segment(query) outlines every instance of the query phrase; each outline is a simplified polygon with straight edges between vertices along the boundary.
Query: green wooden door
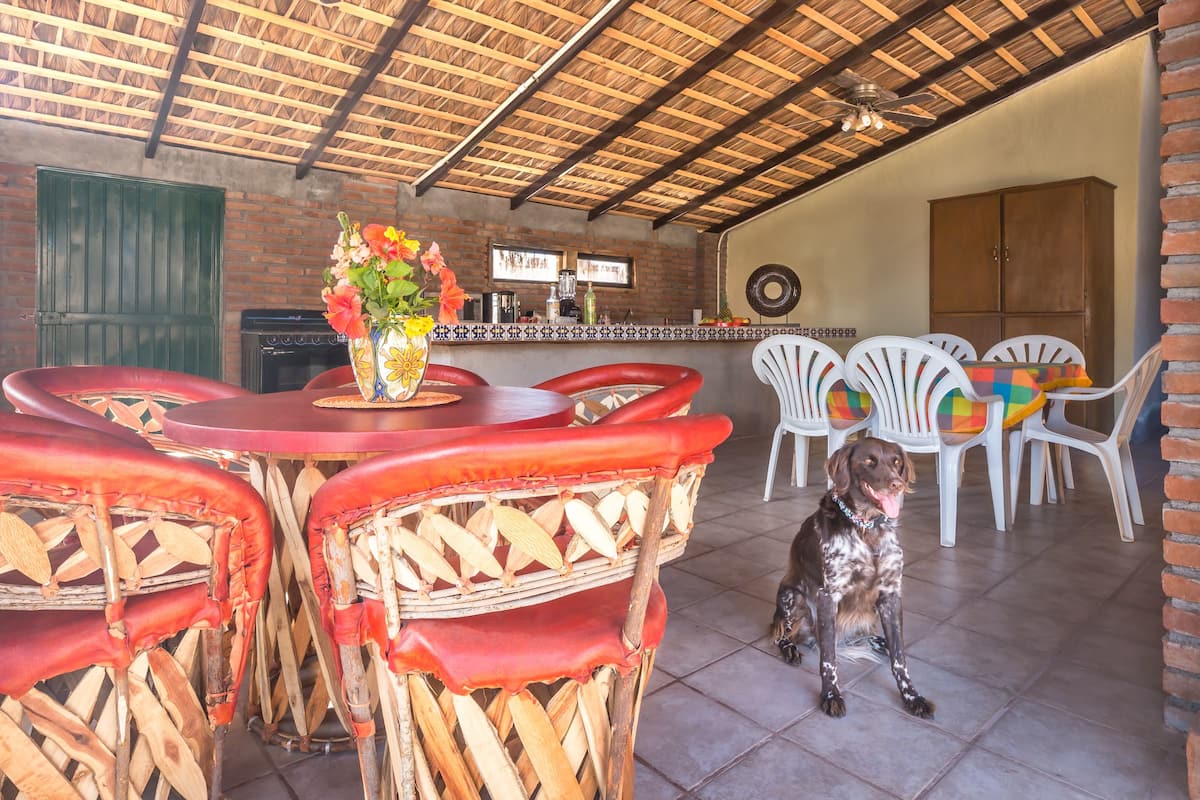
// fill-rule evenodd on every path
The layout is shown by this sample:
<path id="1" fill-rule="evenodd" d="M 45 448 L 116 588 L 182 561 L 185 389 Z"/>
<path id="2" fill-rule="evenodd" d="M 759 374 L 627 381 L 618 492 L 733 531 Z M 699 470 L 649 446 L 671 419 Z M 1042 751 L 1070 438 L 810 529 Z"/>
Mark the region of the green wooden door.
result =
<path id="1" fill-rule="evenodd" d="M 38 324 L 40 366 L 94 364 L 155 367 L 220 379 L 220 273 L 225 193 L 217 188 L 129 179 L 43 168 L 38 170 L 37 198 L 39 255 Z"/>

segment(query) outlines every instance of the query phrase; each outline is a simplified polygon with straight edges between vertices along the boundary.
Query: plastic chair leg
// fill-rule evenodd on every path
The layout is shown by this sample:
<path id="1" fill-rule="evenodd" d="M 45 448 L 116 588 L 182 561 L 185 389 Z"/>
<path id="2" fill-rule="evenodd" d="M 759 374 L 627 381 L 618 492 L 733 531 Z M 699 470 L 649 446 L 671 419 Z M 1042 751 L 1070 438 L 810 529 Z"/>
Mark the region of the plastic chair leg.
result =
<path id="1" fill-rule="evenodd" d="M 764 493 L 764 503 L 771 499 L 775 476 L 776 464 L 784 431 L 782 424 L 775 429 L 768 464 L 768 468 Z"/>
<path id="2" fill-rule="evenodd" d="M 995 530 L 1002 532 L 1006 530 L 1006 507 L 1005 476 L 1003 458 L 1003 431 L 997 427 L 991 434 L 985 444 L 989 478 L 993 503 Z"/>
<path id="3" fill-rule="evenodd" d="M 1113 499 L 1121 540 L 1126 541 L 1134 541 L 1131 511 L 1124 478 L 1121 473 L 1121 460 L 1120 455 L 1107 449 L 1102 448 L 1095 451 L 1100 460 L 1110 487 Z"/>
<path id="4" fill-rule="evenodd" d="M 1046 483 L 1046 450 L 1044 442 L 1035 440 L 1031 443 L 1030 452 L 1030 466 L 1029 501 L 1031 505 L 1042 505 L 1042 493 Z"/>
<path id="5" fill-rule="evenodd" d="M 1131 453 L 1127 443 L 1120 446 L 1119 451 L 1125 485 L 1132 518 L 1133 522 L 1138 525 L 1145 525 L 1139 491 Z"/>
<path id="6" fill-rule="evenodd" d="M 807 477 L 809 457 L 809 437 L 793 433 L 794 446 L 792 486 L 807 487 Z"/>
<path id="7" fill-rule="evenodd" d="M 938 455 L 939 498 L 940 502 L 940 544 L 944 547 L 954 547 L 956 539 L 957 489 L 958 452 L 942 450 Z"/>
<path id="8" fill-rule="evenodd" d="M 1023 459 L 1024 445 L 1023 428 L 1015 428 L 1009 432 L 1009 514 L 1010 523 L 1015 521 L 1015 516 L 1020 476 Z"/>
<path id="9" fill-rule="evenodd" d="M 1075 489 L 1071 463 L 1070 448 L 1059 444 L 1058 448 L 1060 456 L 1060 460 L 1063 486 L 1067 489 Z"/>

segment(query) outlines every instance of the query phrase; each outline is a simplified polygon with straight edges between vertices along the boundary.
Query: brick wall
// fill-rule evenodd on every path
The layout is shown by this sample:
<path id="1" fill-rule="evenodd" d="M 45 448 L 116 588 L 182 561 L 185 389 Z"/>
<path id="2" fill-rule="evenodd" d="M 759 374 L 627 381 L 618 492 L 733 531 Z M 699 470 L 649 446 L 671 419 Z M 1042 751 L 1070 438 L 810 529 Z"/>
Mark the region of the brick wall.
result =
<path id="1" fill-rule="evenodd" d="M 709 314 L 715 312 L 715 237 L 702 235 L 694 245 L 671 245 L 654 236 L 646 239 L 603 238 L 598 233 L 516 227 L 497 222 L 465 221 L 444 215 L 414 213 L 411 201 L 399 216 L 398 185 L 385 179 L 338 177 L 335 187 L 314 197 L 284 196 L 227 188 L 223 256 L 223 372 L 226 380 L 237 383 L 240 378 L 239 312 L 252 307 L 319 307 L 322 274 L 337 234 L 336 210 L 345 210 L 353 220 L 398 224 L 424 243 L 437 240 L 461 285 L 474 295 L 496 288 L 516 290 L 524 307 L 542 308 L 547 288 L 525 284 L 492 284 L 488 277 L 489 243 L 496 242 L 633 257 L 637 284 L 633 290 L 596 288 L 598 306 L 619 320 L 628 310 L 635 321 L 687 320 L 693 307 L 700 306 Z M 0 374 L 36 365 L 36 344 L 34 323 L 36 266 L 35 166 L 0 163 Z"/>
<path id="2" fill-rule="evenodd" d="M 1200 796 L 1200 778 L 1195 757 L 1200 740 L 1193 724 L 1200 709 L 1200 404 L 1196 399 L 1200 392 L 1200 322 L 1200 0 L 1169 0 L 1159 12 L 1162 112 L 1163 125 L 1161 181 L 1165 194 L 1160 206 L 1165 227 L 1162 242 L 1162 286 L 1168 291 L 1161 307 L 1162 320 L 1167 326 L 1163 354 L 1169 366 L 1162 383 L 1167 396 L 1161 415 L 1170 433 L 1162 440 L 1162 455 L 1171 465 L 1165 483 L 1166 496 L 1163 589 L 1167 599 L 1163 609 L 1165 720 L 1170 727 L 1193 730 L 1188 742 L 1189 782 L 1193 788 L 1192 798 Z"/>

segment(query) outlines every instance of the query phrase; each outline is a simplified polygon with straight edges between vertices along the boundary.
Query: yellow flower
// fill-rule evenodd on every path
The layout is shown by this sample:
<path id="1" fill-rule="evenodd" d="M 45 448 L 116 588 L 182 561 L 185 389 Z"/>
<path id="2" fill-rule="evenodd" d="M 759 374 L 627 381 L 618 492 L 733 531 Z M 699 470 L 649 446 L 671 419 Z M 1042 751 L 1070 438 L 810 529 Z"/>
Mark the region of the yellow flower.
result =
<path id="1" fill-rule="evenodd" d="M 388 350 L 384 365 L 390 371 L 387 377 L 388 382 L 399 381 L 406 386 L 411 386 L 420 380 L 425 362 L 425 351 L 410 344 L 404 349 L 393 347 Z"/>
<path id="2" fill-rule="evenodd" d="M 434 325 L 432 317 L 422 315 L 418 316 L 409 317 L 404 320 L 404 332 L 410 338 L 415 338 L 426 335 L 433 329 Z"/>

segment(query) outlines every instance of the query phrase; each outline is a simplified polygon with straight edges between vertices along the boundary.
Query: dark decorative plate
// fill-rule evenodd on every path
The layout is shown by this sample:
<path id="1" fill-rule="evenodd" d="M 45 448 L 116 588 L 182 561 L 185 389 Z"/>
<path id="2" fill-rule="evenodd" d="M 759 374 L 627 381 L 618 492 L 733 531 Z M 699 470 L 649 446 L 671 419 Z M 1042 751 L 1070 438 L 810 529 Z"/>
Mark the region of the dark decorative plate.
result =
<path id="1" fill-rule="evenodd" d="M 746 297 L 751 307 L 758 313 L 766 317 L 778 317 L 786 315 L 797 305 L 801 292 L 801 284 L 795 272 L 790 268 L 782 264 L 768 263 L 759 267 L 750 274 L 746 286 Z M 767 291 L 773 286 L 778 287 L 777 294 Z"/>

